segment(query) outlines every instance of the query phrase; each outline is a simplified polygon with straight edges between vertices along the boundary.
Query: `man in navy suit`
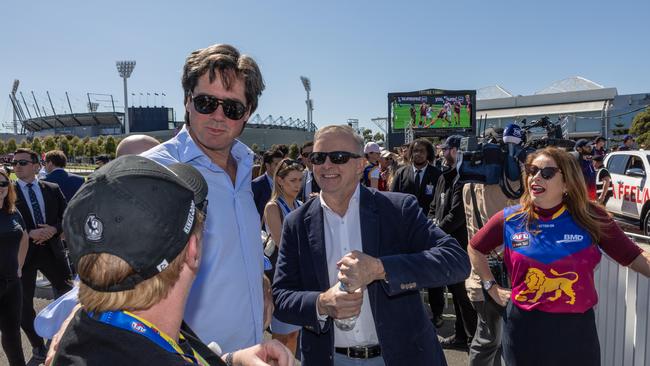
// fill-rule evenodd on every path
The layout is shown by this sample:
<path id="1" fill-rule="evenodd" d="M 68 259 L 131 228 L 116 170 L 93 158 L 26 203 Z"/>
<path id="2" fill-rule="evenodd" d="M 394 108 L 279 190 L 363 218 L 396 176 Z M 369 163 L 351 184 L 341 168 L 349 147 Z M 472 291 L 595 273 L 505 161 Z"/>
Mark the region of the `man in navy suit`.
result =
<path id="1" fill-rule="evenodd" d="M 66 200 L 68 203 L 84 182 L 84 178 L 77 175 L 68 173 L 64 168 L 67 166 L 67 159 L 64 153 L 60 150 L 53 150 L 45 153 L 45 168 L 48 174 L 46 176 L 44 180 L 50 182 L 58 184 Z"/>
<path id="2" fill-rule="evenodd" d="M 262 218 L 265 206 L 269 200 L 270 200 L 273 186 L 273 175 L 275 174 L 275 170 L 277 166 L 282 160 L 284 158 L 284 154 L 278 149 L 274 149 L 265 152 L 263 155 L 263 162 L 265 169 L 265 174 L 262 175 L 256 178 L 252 181 L 252 189 L 254 197 L 254 201 L 261 219 Z"/>
<path id="3" fill-rule="evenodd" d="M 428 321 L 418 290 L 460 282 L 468 276 L 470 267 L 467 255 L 454 239 L 433 225 L 424 215 L 415 197 L 405 194 L 381 192 L 360 186 L 359 181 L 364 168 L 363 139 L 348 126 L 327 126 L 316 132 L 313 151 L 310 158 L 322 194 L 288 215 L 284 224 L 273 288 L 276 316 L 279 320 L 304 326 L 301 340 L 302 366 L 361 365 L 395 365 L 426 366 L 447 365 L 432 323 Z M 357 316 L 353 330 L 344 331 L 340 320 Z"/>

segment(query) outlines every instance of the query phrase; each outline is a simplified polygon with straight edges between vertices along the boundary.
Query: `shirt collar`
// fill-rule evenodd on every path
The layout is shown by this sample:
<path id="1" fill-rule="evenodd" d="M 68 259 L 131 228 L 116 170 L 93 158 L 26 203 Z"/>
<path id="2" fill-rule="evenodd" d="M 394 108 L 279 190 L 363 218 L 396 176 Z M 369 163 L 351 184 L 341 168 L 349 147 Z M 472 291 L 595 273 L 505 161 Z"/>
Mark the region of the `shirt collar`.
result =
<path id="1" fill-rule="evenodd" d="M 20 179 L 17 179 L 17 182 L 21 188 L 21 189 L 25 189 L 29 183 L 26 182 Z M 35 178 L 32 182 L 33 186 L 37 186 L 39 181 L 38 178 Z"/>
<path id="2" fill-rule="evenodd" d="M 360 190 L 360 185 L 358 184 L 348 204 L 348 208 L 346 212 L 346 216 L 349 211 L 350 213 L 350 208 L 353 204 L 357 205 L 359 204 Z M 338 214 L 330 208 L 324 200 L 322 195 L 319 195 L 319 198 L 321 206 L 325 211 L 338 215 Z"/>
<path id="3" fill-rule="evenodd" d="M 193 139 L 185 125 L 184 124 L 181 130 L 176 136 L 176 139 L 183 148 L 179 150 L 179 162 L 186 163 L 201 157 L 205 157 L 209 159 Z M 235 139 L 231 149 L 231 153 L 235 159 L 239 164 L 249 162 L 247 165 L 252 166 L 253 162 L 254 152 L 247 147 L 246 145 Z"/>
<path id="4" fill-rule="evenodd" d="M 422 169 L 421 167 L 421 172 L 425 172 L 429 164 L 427 163 Z M 412 165 L 413 170 L 414 174 L 418 174 L 417 173 L 418 168 L 415 167 L 415 165 Z"/>

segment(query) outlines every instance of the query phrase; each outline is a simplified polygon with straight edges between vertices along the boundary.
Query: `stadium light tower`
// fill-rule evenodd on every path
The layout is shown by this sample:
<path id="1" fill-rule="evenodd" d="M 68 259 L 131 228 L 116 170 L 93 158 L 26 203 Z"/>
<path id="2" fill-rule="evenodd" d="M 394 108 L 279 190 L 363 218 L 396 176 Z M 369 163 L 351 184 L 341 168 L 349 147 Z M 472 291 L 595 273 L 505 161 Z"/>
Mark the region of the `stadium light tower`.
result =
<path id="1" fill-rule="evenodd" d="M 124 90 L 124 118 L 125 134 L 128 135 L 130 134 L 130 123 L 128 115 L 128 103 L 127 84 L 127 80 L 130 76 L 136 64 L 136 61 L 116 61 L 117 71 L 118 69 L 119 75 L 123 78 Z"/>
<path id="2" fill-rule="evenodd" d="M 12 88 L 11 95 L 14 101 L 15 101 L 15 96 L 18 89 L 20 83 L 18 79 L 15 79 L 13 83 Z M 18 131 L 17 130 L 17 117 L 16 108 L 14 108 L 13 111 L 13 123 L 14 135 L 17 135 Z"/>
<path id="3" fill-rule="evenodd" d="M 312 121 L 312 117 L 313 105 L 312 101 L 310 98 L 311 84 L 310 79 L 304 76 L 300 76 L 300 78 L 307 94 L 306 104 L 307 106 L 307 119 L 308 125 L 311 129 L 313 123 Z"/>

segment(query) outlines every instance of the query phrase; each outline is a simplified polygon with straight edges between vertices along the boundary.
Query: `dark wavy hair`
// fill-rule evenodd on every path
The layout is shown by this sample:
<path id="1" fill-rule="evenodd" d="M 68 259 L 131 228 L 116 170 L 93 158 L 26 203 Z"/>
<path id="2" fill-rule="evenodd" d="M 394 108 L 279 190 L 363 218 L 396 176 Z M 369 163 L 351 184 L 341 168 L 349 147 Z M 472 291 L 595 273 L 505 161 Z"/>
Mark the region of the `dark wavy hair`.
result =
<path id="1" fill-rule="evenodd" d="M 415 140 L 409 145 L 409 155 L 412 161 L 413 151 L 413 150 L 416 144 L 420 144 L 425 146 L 427 153 L 427 160 L 430 164 L 434 161 L 435 157 L 435 151 L 432 143 L 428 140 L 424 138 L 419 138 Z"/>

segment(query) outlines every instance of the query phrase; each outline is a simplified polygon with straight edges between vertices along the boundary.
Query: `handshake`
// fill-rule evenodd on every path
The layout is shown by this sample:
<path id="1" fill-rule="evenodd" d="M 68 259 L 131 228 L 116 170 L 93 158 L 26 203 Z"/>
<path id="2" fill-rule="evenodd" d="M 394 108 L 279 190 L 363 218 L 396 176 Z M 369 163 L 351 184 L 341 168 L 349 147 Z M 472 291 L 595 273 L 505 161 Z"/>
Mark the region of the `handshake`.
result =
<path id="1" fill-rule="evenodd" d="M 346 319 L 357 315 L 360 313 L 363 296 L 362 289 L 376 280 L 383 280 L 386 276 L 383 264 L 380 259 L 368 255 L 358 251 L 354 251 L 347 254 L 336 263 L 339 270 L 338 277 L 339 282 L 326 291 L 320 294 L 317 301 L 318 314 L 328 316 L 334 319 Z"/>

